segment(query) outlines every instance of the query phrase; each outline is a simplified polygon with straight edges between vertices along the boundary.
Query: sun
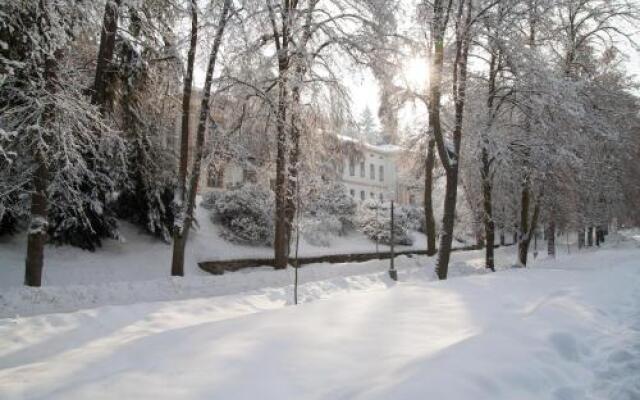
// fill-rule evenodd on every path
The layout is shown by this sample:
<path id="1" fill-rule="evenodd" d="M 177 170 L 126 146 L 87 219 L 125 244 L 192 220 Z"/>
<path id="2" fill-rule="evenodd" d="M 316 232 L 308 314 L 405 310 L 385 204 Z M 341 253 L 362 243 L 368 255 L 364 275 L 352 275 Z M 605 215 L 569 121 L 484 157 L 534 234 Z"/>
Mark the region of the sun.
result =
<path id="1" fill-rule="evenodd" d="M 425 89 L 428 78 L 429 70 L 429 65 L 426 59 L 421 57 L 415 57 L 410 59 L 404 64 L 403 71 L 404 79 L 411 89 L 416 90 Z"/>

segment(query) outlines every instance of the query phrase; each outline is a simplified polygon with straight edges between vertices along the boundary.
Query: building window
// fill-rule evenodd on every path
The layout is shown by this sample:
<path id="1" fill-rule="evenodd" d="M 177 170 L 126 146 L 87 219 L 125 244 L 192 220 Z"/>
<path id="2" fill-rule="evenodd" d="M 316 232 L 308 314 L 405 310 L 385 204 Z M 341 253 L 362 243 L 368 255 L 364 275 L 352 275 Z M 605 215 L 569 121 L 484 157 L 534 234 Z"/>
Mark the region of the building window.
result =
<path id="1" fill-rule="evenodd" d="M 381 164 L 381 166 L 379 166 L 379 179 L 382 183 L 384 180 L 384 168 Z"/>
<path id="2" fill-rule="evenodd" d="M 374 164 L 370 164 L 370 178 L 371 180 L 375 180 L 375 166 Z"/>
<path id="3" fill-rule="evenodd" d="M 211 169 L 209 171 L 207 182 L 207 186 L 215 188 L 222 188 L 224 183 L 224 171 L 223 169 L 219 169 L 218 171 Z"/>
<path id="4" fill-rule="evenodd" d="M 243 171 L 243 181 L 246 182 L 254 184 L 258 183 L 257 182 L 257 174 L 255 170 L 245 169 Z"/>
<path id="5" fill-rule="evenodd" d="M 353 189 L 351 189 L 350 192 L 351 197 L 355 197 L 355 190 Z"/>
<path id="6" fill-rule="evenodd" d="M 364 178 L 365 176 L 365 163 L 364 161 L 360 163 L 360 177 Z"/>
<path id="7" fill-rule="evenodd" d="M 363 189 L 360 193 L 360 197 L 363 202 L 365 199 L 365 192 Z"/>
<path id="8" fill-rule="evenodd" d="M 349 172 L 350 176 L 355 176 L 355 161 L 352 159 L 350 159 L 349 162 Z"/>

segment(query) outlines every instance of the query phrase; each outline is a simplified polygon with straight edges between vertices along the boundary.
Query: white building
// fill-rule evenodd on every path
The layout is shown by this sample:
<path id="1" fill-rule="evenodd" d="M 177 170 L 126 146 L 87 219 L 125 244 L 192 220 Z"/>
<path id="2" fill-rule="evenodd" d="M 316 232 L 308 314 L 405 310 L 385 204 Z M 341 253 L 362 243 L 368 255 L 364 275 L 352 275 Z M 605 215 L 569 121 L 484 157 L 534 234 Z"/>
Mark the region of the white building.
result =
<path id="1" fill-rule="evenodd" d="M 345 136 L 338 136 L 343 143 L 353 143 L 357 150 L 349 153 L 345 157 L 342 170 L 339 177 L 341 182 L 352 197 L 358 201 L 369 199 L 388 201 L 392 200 L 397 201 L 400 197 L 398 191 L 398 175 L 396 158 L 402 155 L 402 148 L 394 145 L 373 145 Z"/>

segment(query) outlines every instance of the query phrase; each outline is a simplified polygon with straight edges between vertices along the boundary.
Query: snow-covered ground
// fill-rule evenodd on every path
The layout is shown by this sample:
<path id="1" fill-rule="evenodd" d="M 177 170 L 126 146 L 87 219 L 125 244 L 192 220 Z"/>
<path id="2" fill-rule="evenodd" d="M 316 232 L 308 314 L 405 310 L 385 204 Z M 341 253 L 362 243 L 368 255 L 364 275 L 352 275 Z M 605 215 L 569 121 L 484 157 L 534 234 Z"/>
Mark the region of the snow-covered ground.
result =
<path id="1" fill-rule="evenodd" d="M 45 266 L 43 276 L 43 286 L 101 284 L 164 279 L 170 272 L 172 247 L 140 232 L 138 228 L 125 222 L 121 222 L 122 241 L 105 240 L 102 247 L 93 253 L 69 246 L 59 247 L 48 245 L 45 249 Z M 219 237 L 219 228 L 210 221 L 208 211 L 200 207 L 196 211 L 200 228 L 191 232 L 186 252 L 185 271 L 186 276 L 204 276 L 209 275 L 197 267 L 197 262 L 225 259 L 250 258 L 266 258 L 273 257 L 273 250 L 268 247 L 259 247 L 245 246 L 231 243 Z M 22 285 L 24 278 L 24 261 L 26 250 L 26 235 L 18 235 L 0 238 L 0 290 Z M 346 237 L 335 238 L 330 247 L 317 247 L 300 240 L 300 256 L 311 256 L 327 254 L 341 254 L 355 252 L 375 252 L 376 244 L 363 235 L 355 232 Z M 414 246 L 396 246 L 397 250 L 426 249 L 426 237 L 418 232 L 412 232 L 414 239 Z M 380 245 L 380 251 L 387 250 L 387 246 Z"/>
<path id="2" fill-rule="evenodd" d="M 434 283 L 432 262 L 424 258 L 399 259 L 399 283 L 388 280 L 385 262 L 311 266 L 300 269 L 302 306 L 291 306 L 291 271 L 253 270 L 200 280 L 188 278 L 168 289 L 171 297 L 216 296 L 177 300 L 103 306 L 74 312 L 0 319 L 0 399 L 110 399 L 114 398 L 159 399 L 538 399 L 640 399 L 640 249 L 632 241 L 605 249 L 561 256 L 555 261 L 538 258 L 531 269 L 506 269 L 513 255 L 503 248 L 498 255 L 503 270 L 494 274 L 481 271 L 482 252 L 455 253 L 451 271 L 456 278 Z M 131 284 L 143 302 L 154 281 Z M 31 298 L 13 304 L 33 304 Z"/>

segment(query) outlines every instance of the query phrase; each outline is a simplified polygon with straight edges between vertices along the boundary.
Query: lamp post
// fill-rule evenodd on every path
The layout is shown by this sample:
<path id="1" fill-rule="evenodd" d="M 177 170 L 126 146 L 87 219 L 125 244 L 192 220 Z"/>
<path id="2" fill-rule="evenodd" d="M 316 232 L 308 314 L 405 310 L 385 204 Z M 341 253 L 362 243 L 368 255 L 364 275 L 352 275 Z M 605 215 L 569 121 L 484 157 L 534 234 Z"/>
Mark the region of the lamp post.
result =
<path id="1" fill-rule="evenodd" d="M 395 201 L 391 200 L 391 220 L 390 243 L 390 262 L 389 275 L 392 280 L 397 281 L 397 271 L 394 265 L 394 202 Z"/>

